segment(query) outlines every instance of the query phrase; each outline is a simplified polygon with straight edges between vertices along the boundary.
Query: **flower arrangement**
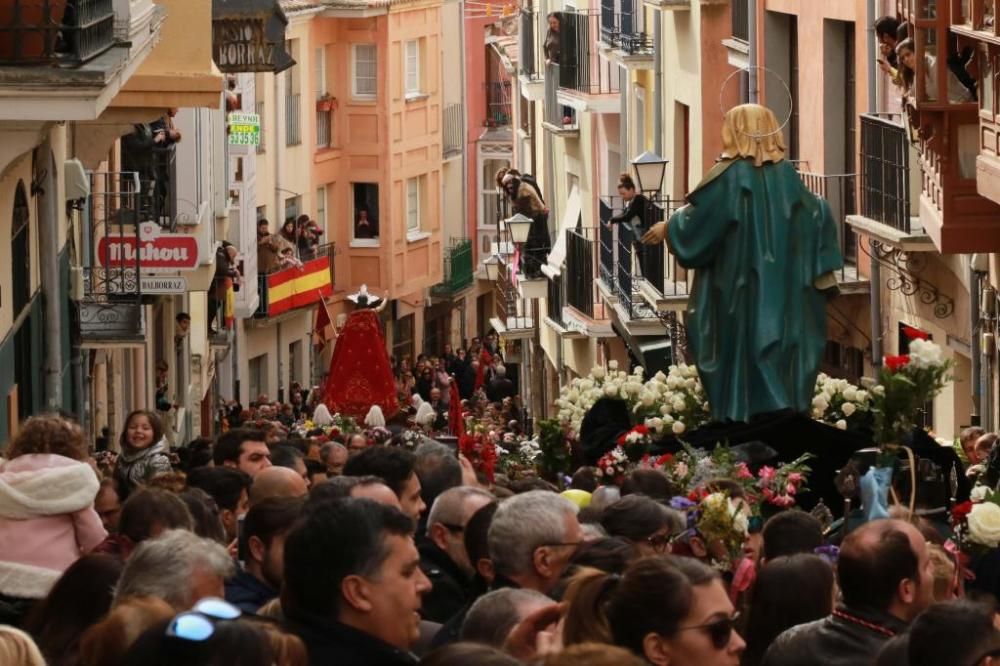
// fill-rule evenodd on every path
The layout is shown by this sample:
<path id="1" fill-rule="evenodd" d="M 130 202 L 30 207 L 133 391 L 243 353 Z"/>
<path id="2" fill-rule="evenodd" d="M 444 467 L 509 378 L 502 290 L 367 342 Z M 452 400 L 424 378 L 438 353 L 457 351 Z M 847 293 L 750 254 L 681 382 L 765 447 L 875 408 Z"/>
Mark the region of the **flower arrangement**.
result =
<path id="1" fill-rule="evenodd" d="M 671 500 L 671 507 L 687 514 L 689 536 L 698 536 L 704 541 L 707 552 L 713 566 L 722 570 L 729 570 L 740 557 L 743 545 L 749 534 L 749 518 L 748 505 L 741 500 L 732 499 L 725 492 L 701 492 L 696 500 L 686 497 L 676 497 Z"/>
<path id="2" fill-rule="evenodd" d="M 460 436 L 458 443 L 458 449 L 471 463 L 477 474 L 482 474 L 491 485 L 494 481 L 498 455 L 496 445 L 487 434 L 480 432 L 471 432 Z"/>
<path id="3" fill-rule="evenodd" d="M 619 436 L 616 443 L 625 453 L 629 460 L 633 462 L 638 462 L 647 454 L 652 442 L 650 435 L 650 429 L 644 425 L 638 425 Z"/>
<path id="4" fill-rule="evenodd" d="M 340 435 L 349 436 L 358 433 L 360 429 L 356 421 L 351 417 L 336 413 L 332 415 L 332 423 L 325 425 L 319 425 L 308 419 L 299 424 L 295 431 L 302 437 L 306 437 L 307 433 L 322 430 L 325 436 L 329 438 Z"/>
<path id="5" fill-rule="evenodd" d="M 506 433 L 500 444 L 494 445 L 497 457 L 497 466 L 501 472 L 513 480 L 536 476 L 538 463 L 542 453 L 539 443 L 533 440 L 516 438 L 512 433 Z"/>
<path id="6" fill-rule="evenodd" d="M 627 473 L 633 469 L 633 465 L 622 447 L 616 446 L 601 457 L 598 461 L 596 466 L 595 473 L 599 480 L 606 485 L 620 485 Z"/>
<path id="7" fill-rule="evenodd" d="M 754 479 L 752 492 L 764 504 L 784 509 L 795 505 L 797 495 L 806 489 L 806 482 L 807 474 L 812 470 L 805 464 L 813 455 L 805 454 L 791 462 L 780 465 L 776 468 L 765 466 L 761 467 L 755 478 L 742 462 L 738 467 L 743 466 L 737 472 L 739 478 Z"/>
<path id="8" fill-rule="evenodd" d="M 667 373 L 659 372 L 647 380 L 643 368 L 638 367 L 630 374 L 618 369 L 617 361 L 609 361 L 607 368 L 600 366 L 593 368 L 588 376 L 575 379 L 564 387 L 556 404 L 559 409 L 558 421 L 567 425 L 572 437 L 579 432 L 584 416 L 593 404 L 603 397 L 619 398 L 625 401 L 640 422 L 656 434 L 671 432 L 678 435 L 710 421 L 709 407 L 696 368 L 689 365 L 670 366 Z"/>
<path id="9" fill-rule="evenodd" d="M 883 447 L 897 443 L 914 428 L 913 415 L 922 410 L 951 380 L 950 371 L 952 363 L 944 357 L 942 348 L 930 341 L 918 337 L 910 342 L 908 355 L 885 357 L 883 366 L 880 370 L 878 384 L 871 389 L 871 409 L 874 416 L 875 442 Z"/>
<path id="10" fill-rule="evenodd" d="M 872 396 L 870 392 L 852 384 L 845 380 L 831 377 L 821 372 L 817 378 L 815 394 L 812 403 L 812 415 L 815 420 L 824 422 L 843 430 L 854 429 L 870 423 Z"/>
<path id="11" fill-rule="evenodd" d="M 565 430 L 562 424 L 556 419 L 547 419 L 538 422 L 538 441 L 540 453 L 537 463 L 541 475 L 546 479 L 554 480 L 571 472 L 572 458 L 572 450 Z"/>
<path id="12" fill-rule="evenodd" d="M 951 515 L 953 531 L 963 550 L 970 554 L 977 554 L 1000 546 L 1000 492 L 992 490 L 985 486 L 977 485 L 972 491 L 970 500 L 953 506 Z"/>

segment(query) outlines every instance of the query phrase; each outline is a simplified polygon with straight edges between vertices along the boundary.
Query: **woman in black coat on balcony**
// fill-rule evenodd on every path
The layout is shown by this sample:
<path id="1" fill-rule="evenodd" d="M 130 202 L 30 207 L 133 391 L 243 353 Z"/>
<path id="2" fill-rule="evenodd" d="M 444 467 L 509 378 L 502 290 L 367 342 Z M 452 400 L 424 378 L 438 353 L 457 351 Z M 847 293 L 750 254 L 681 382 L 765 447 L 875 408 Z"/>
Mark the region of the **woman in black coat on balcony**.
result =
<path id="1" fill-rule="evenodd" d="M 623 224 L 631 238 L 637 263 L 644 278 L 660 287 L 663 279 L 663 270 L 662 261 L 656 261 L 662 257 L 662 247 L 642 245 L 639 241 L 652 225 L 662 220 L 662 210 L 647 197 L 638 191 L 631 176 L 627 173 L 623 173 L 619 176 L 618 191 L 623 201 L 623 210 L 609 219 L 607 225 Z"/>

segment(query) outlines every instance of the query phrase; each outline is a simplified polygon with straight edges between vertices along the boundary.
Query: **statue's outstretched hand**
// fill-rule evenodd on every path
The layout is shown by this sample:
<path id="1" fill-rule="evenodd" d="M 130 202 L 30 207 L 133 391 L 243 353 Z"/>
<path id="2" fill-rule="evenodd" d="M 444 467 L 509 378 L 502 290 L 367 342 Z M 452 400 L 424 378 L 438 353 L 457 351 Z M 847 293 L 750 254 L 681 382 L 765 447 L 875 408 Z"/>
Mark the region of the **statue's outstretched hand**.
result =
<path id="1" fill-rule="evenodd" d="M 666 236 L 667 230 L 667 222 L 658 222 L 651 227 L 641 238 L 641 243 L 648 245 L 655 245 L 663 242 Z"/>

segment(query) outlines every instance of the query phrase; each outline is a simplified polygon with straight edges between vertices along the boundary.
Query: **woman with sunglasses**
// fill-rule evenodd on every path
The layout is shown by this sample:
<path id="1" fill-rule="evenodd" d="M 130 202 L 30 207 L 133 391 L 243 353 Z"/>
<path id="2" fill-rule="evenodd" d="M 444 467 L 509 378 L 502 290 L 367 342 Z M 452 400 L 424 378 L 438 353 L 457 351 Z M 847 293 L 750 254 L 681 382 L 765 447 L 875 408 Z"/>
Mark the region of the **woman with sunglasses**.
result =
<path id="1" fill-rule="evenodd" d="M 734 628 L 736 613 L 717 571 L 693 559 L 658 556 L 640 559 L 631 565 L 622 576 L 603 574 L 582 576 L 571 584 L 566 595 L 570 605 L 565 621 L 564 637 L 574 627 L 590 624 L 595 613 L 598 623 L 607 628 L 606 634 L 596 630 L 589 640 L 606 640 L 626 648 L 655 666 L 738 666 L 745 643 Z"/>
<path id="2" fill-rule="evenodd" d="M 667 553 L 674 536 L 685 529 L 685 521 L 681 514 L 643 495 L 628 495 L 608 506 L 602 512 L 600 523 L 609 536 L 625 538 L 633 543 L 641 556 Z"/>

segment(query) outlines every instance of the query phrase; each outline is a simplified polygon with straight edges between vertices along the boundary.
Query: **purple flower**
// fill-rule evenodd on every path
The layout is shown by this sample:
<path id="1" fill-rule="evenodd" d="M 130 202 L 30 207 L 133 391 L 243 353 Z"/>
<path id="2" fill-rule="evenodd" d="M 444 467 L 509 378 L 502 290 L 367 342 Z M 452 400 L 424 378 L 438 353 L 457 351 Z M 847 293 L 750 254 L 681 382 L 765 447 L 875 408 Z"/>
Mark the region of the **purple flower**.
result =
<path id="1" fill-rule="evenodd" d="M 697 503 L 688 499 L 688 498 L 681 496 L 676 496 L 671 499 L 669 503 L 670 507 L 676 510 L 683 511 L 687 511 L 696 505 Z"/>

